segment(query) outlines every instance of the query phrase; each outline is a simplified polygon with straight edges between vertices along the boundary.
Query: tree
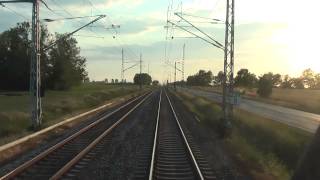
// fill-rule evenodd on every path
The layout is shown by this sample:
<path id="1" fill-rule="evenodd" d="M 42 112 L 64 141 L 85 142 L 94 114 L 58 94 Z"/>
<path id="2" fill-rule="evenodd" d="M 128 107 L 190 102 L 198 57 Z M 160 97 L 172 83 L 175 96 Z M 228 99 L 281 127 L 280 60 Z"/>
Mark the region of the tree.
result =
<path id="1" fill-rule="evenodd" d="M 270 73 L 264 74 L 269 80 L 270 78 L 272 82 L 272 86 L 274 87 L 278 87 L 280 86 L 282 81 L 281 79 L 281 75 L 279 74 L 273 74 L 272 72 L 268 72 Z"/>
<path id="2" fill-rule="evenodd" d="M 298 89 L 304 89 L 304 82 L 303 78 L 293 78 L 291 79 L 292 83 L 292 87 Z"/>
<path id="3" fill-rule="evenodd" d="M 152 81 L 152 79 L 150 75 L 146 73 L 143 73 L 139 74 L 135 74 L 134 79 L 134 84 L 140 85 L 140 83 L 143 85 L 150 85 Z"/>
<path id="4" fill-rule="evenodd" d="M 258 88 L 257 92 L 261 97 L 265 97 L 265 98 L 270 96 L 272 93 L 273 84 L 272 79 L 272 75 L 271 77 L 269 73 L 267 74 L 262 75 L 264 76 L 259 77 Z"/>
<path id="5" fill-rule="evenodd" d="M 317 89 L 320 89 L 320 73 L 319 73 L 315 75 L 315 87 L 313 88 Z"/>
<path id="6" fill-rule="evenodd" d="M 224 75 L 223 71 L 219 71 L 216 77 L 215 75 L 213 78 L 213 83 L 216 85 L 221 85 L 223 82 Z"/>
<path id="7" fill-rule="evenodd" d="M 188 76 L 187 80 L 187 84 L 193 86 L 206 86 L 210 85 L 210 82 L 211 84 L 213 78 L 212 77 L 212 72 L 210 71 L 198 70 L 200 71 L 196 74 L 191 76 Z"/>
<path id="8" fill-rule="evenodd" d="M 152 80 L 152 85 L 157 86 L 159 85 L 159 81 L 158 80 L 154 80 L 153 82 Z"/>
<path id="9" fill-rule="evenodd" d="M 315 88 L 316 84 L 315 77 L 315 73 L 309 68 L 305 70 L 302 73 L 303 84 L 307 87 L 310 88 Z"/>
<path id="10" fill-rule="evenodd" d="M 66 38 L 62 35 L 56 34 L 55 39 L 60 39 L 57 44 L 47 51 L 43 51 L 47 46 L 53 42 L 54 38 L 52 34 L 49 33 L 46 26 L 41 25 L 40 51 L 41 61 L 40 65 L 41 79 L 41 89 L 46 88 L 57 89 L 62 90 L 70 88 L 70 86 L 77 85 L 87 80 L 87 74 L 85 70 L 85 58 L 80 56 L 80 49 L 76 46 L 77 44 L 76 40 L 72 38 Z M 0 89 L 7 90 L 28 90 L 30 81 L 30 63 L 32 48 L 32 44 L 28 34 L 31 34 L 31 28 L 29 22 L 24 22 L 22 23 L 18 23 L 16 27 L 10 29 L 0 34 Z"/>
<path id="11" fill-rule="evenodd" d="M 285 75 L 281 83 L 281 87 L 284 88 L 292 88 L 293 86 L 291 78 L 290 79 L 289 75 Z"/>
<path id="12" fill-rule="evenodd" d="M 119 83 L 118 79 L 115 79 L 115 84 L 118 84 Z"/>
<path id="13" fill-rule="evenodd" d="M 257 81 L 256 75 L 252 73 L 249 72 L 248 69 L 240 69 L 237 73 L 237 75 L 235 79 L 235 85 L 238 86 L 253 88 L 255 85 Z"/>
<path id="14" fill-rule="evenodd" d="M 72 37 L 66 37 L 62 34 L 56 34 L 56 39 L 60 39 L 55 46 L 53 46 L 49 52 L 50 57 L 49 58 L 49 62 L 51 67 L 51 71 L 49 71 L 48 85 L 51 89 L 60 90 L 65 90 L 69 89 L 73 86 L 81 84 L 85 79 L 87 77 L 87 73 L 85 69 L 86 64 L 86 59 L 80 56 L 80 49 L 77 45 L 76 39 Z"/>
<path id="15" fill-rule="evenodd" d="M 28 40 L 28 35 L 30 31 L 30 28 L 28 23 L 17 24 L 17 27 L 11 29 L 2 33 L 0 37 L 0 89 L 11 90 L 27 90 L 29 85 L 30 57 L 30 40 Z"/>
<path id="16" fill-rule="evenodd" d="M 279 74 L 274 74 L 272 77 L 272 81 L 273 87 L 280 87 L 282 82 L 281 75 Z"/>
<path id="17" fill-rule="evenodd" d="M 1 33 L 0 38 L 0 89 L 7 90 L 28 90 L 30 81 L 30 63 L 32 48 L 32 41 L 28 38 L 31 33 L 31 26 L 27 21 L 22 23 L 18 23 L 15 27 Z M 41 58 L 41 71 L 42 83 L 43 85 L 47 76 L 46 72 L 48 65 L 48 55 L 42 51 L 43 47 L 47 46 L 49 42 L 49 34 L 45 25 L 41 25 L 41 30 L 40 47 L 42 48 L 40 52 Z"/>

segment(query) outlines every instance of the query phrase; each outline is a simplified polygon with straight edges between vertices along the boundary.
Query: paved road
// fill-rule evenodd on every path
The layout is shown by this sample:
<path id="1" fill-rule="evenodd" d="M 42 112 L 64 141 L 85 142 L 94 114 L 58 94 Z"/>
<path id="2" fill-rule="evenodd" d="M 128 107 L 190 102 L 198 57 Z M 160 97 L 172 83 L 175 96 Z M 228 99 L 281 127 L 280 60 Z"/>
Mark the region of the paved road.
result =
<path id="1" fill-rule="evenodd" d="M 284 123 L 288 125 L 296 127 L 312 133 L 316 133 L 315 132 L 320 123 L 320 115 L 306 112 L 274 105 L 259 102 L 251 100 L 246 99 L 242 99 L 240 105 L 238 105 L 238 108 L 263 116 L 270 119 Z M 195 95 L 204 97 L 212 100 L 218 102 L 222 102 L 222 97 L 220 94 L 198 90 L 184 88 L 183 90 Z"/>

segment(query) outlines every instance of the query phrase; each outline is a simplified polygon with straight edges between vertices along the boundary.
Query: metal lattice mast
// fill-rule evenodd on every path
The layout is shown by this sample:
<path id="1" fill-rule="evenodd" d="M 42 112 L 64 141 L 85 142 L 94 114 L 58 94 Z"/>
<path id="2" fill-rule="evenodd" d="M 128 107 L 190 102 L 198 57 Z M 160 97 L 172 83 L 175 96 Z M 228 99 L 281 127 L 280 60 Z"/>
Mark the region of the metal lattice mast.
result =
<path id="1" fill-rule="evenodd" d="M 174 70 L 175 68 L 174 75 L 174 88 L 176 91 L 176 73 L 177 67 L 176 66 L 177 62 L 175 60 Z"/>
<path id="2" fill-rule="evenodd" d="M 142 55 L 140 52 L 140 62 L 139 60 L 140 64 L 140 76 L 139 80 L 140 82 L 139 84 L 140 88 L 141 91 L 142 87 Z"/>
<path id="3" fill-rule="evenodd" d="M 234 0 L 227 0 L 226 14 L 225 29 L 225 37 L 224 58 L 224 69 L 223 90 L 223 108 L 225 125 L 228 127 L 228 126 L 232 124 L 230 122 L 232 118 L 233 114 L 233 106 L 230 101 L 229 103 L 229 99 L 233 94 L 233 88 L 234 80 L 233 76 L 234 70 Z"/>
<path id="4" fill-rule="evenodd" d="M 41 86 L 40 69 L 40 33 L 39 12 L 39 0 L 34 0 L 33 2 L 32 15 L 32 50 L 31 61 L 30 82 L 31 106 L 31 114 L 32 124 L 33 128 L 37 128 L 41 125 L 42 119 L 41 99 L 40 90 Z"/>
<path id="5" fill-rule="evenodd" d="M 123 47 L 121 52 L 122 56 L 122 60 L 121 71 L 121 81 L 123 84 L 124 78 L 124 52 Z"/>
<path id="6" fill-rule="evenodd" d="M 185 43 L 183 46 L 183 51 L 182 64 L 182 81 L 184 81 L 185 80 L 184 75 L 184 71 L 185 57 Z"/>

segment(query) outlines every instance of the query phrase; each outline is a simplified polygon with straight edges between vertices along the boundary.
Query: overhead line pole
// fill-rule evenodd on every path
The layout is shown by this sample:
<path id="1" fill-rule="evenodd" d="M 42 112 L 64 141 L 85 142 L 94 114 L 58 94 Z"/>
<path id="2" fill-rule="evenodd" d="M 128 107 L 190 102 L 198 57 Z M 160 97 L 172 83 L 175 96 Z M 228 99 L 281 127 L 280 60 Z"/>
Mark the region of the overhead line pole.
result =
<path id="1" fill-rule="evenodd" d="M 169 63 L 166 63 L 166 65 L 170 66 L 170 67 L 174 68 L 176 67 L 175 66 Z M 182 70 L 178 68 L 176 68 L 179 72 L 182 72 Z M 178 62 L 176 63 L 180 63 L 182 62 Z"/>
<path id="2" fill-rule="evenodd" d="M 31 60 L 30 67 L 31 65 L 30 76 L 30 83 L 31 105 L 31 111 L 32 127 L 36 129 L 36 128 L 41 127 L 40 126 L 42 122 L 42 115 L 41 96 L 41 92 L 40 94 L 41 87 L 40 66 L 40 33 L 39 12 L 39 0 L 34 0 L 33 2 L 32 13 L 32 46 L 33 48 L 31 56 Z"/>
<path id="3" fill-rule="evenodd" d="M 229 135 L 231 131 L 231 121 L 233 117 L 233 102 L 231 102 L 231 98 L 234 98 L 234 69 L 234 0 L 227 0 L 226 12 L 225 29 L 225 45 L 223 46 L 222 44 L 215 40 L 195 26 L 189 21 L 182 17 L 183 13 L 174 13 L 179 17 L 197 30 L 208 38 L 211 40 L 209 40 L 204 38 L 177 24 L 167 19 L 167 24 L 169 23 L 195 36 L 216 47 L 224 51 L 224 66 L 223 89 L 223 99 L 222 103 L 223 113 L 223 117 L 222 121 L 224 126 L 223 133 L 224 136 Z M 216 21 L 218 19 L 211 19 Z"/>
<path id="4" fill-rule="evenodd" d="M 231 130 L 231 121 L 233 117 L 233 106 L 231 102 L 230 103 L 230 98 L 234 95 L 233 92 L 233 88 L 234 80 L 233 76 L 234 70 L 234 0 L 227 0 L 226 14 L 225 29 L 225 46 L 224 53 L 224 68 L 223 89 L 223 108 L 224 116 L 223 118 L 225 130 L 224 135 L 227 135 L 229 130 Z"/>
<path id="5" fill-rule="evenodd" d="M 45 6 L 49 9 L 47 5 L 41 0 L 13 0 L 11 1 L 0 1 L 0 4 L 9 3 L 32 3 L 32 32 L 31 36 L 32 42 L 32 49 L 30 65 L 30 83 L 29 87 L 30 91 L 31 107 L 31 123 L 33 128 L 36 129 L 41 125 L 42 121 L 41 95 L 41 88 L 40 65 L 40 33 L 39 10 L 39 1 L 40 1 L 45 4 Z"/>
<path id="6" fill-rule="evenodd" d="M 176 91 L 176 68 L 177 70 L 176 65 L 177 62 L 175 60 L 175 65 L 174 69 L 175 67 L 174 78 L 174 88 Z"/>
<path id="7" fill-rule="evenodd" d="M 185 78 L 184 80 L 184 72 L 185 58 L 185 45 L 186 47 L 185 42 L 183 46 L 183 51 L 182 64 L 182 80 L 184 83 Z"/>
<path id="8" fill-rule="evenodd" d="M 140 77 L 139 75 L 140 79 L 139 77 L 140 84 L 139 82 L 140 90 L 142 90 L 142 55 L 140 52 Z"/>
<path id="9" fill-rule="evenodd" d="M 124 74 L 124 52 L 123 47 L 121 51 L 122 56 L 121 60 L 122 58 L 121 72 L 121 81 L 123 84 Z"/>
<path id="10" fill-rule="evenodd" d="M 32 128 L 35 129 L 39 128 L 42 122 L 42 115 L 41 92 L 41 81 L 40 62 L 40 58 L 41 54 L 40 49 L 40 37 L 41 29 L 40 31 L 39 6 L 39 2 L 43 3 L 48 9 L 50 9 L 43 0 L 12 0 L 10 1 L 0 1 L 0 4 L 11 3 L 32 3 L 32 32 L 31 36 L 32 42 L 32 49 L 30 65 L 30 83 L 29 87 L 30 91 L 31 107 L 31 120 Z M 81 27 L 65 36 L 66 37 L 70 36 L 88 25 L 106 16 L 102 15 L 97 18 L 89 23 Z M 42 50 L 45 51 L 56 44 L 58 40 L 46 48 Z"/>

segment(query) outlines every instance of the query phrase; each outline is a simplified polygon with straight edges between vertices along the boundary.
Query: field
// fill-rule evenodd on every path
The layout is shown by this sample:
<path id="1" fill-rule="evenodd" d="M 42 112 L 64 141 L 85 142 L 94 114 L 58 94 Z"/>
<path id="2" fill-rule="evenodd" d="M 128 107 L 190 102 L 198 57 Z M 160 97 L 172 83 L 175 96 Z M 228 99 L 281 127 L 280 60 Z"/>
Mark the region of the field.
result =
<path id="1" fill-rule="evenodd" d="M 118 85 L 108 85 L 100 83 L 88 83 L 72 89 L 68 91 L 46 91 L 45 97 L 42 98 L 43 110 L 43 128 L 60 121 L 66 117 L 69 116 L 80 113 L 102 104 L 106 101 L 117 97 L 136 92 L 139 90 L 138 86 L 130 85 L 125 85 L 123 88 Z M 27 92 L 14 92 L 6 93 L 2 92 L 0 95 L 0 144 L 2 144 L 32 132 L 30 129 L 30 104 L 29 106 L 30 99 Z"/>
<path id="2" fill-rule="evenodd" d="M 308 112 L 320 114 L 320 90 L 304 89 L 289 89 L 273 88 L 273 92 L 271 96 L 268 98 L 263 98 L 259 97 L 256 93 L 256 89 L 237 88 L 237 90 L 241 90 L 244 94 L 243 93 L 243 97 L 254 100 L 272 104 L 278 105 Z M 192 88 L 219 93 L 223 92 L 222 91 L 222 89 L 218 87 L 194 87 Z"/>
<path id="3" fill-rule="evenodd" d="M 231 137 L 224 141 L 225 147 L 235 160 L 240 168 L 250 172 L 254 179 L 289 179 L 293 172 L 298 162 L 299 158 L 302 154 L 306 146 L 311 139 L 312 135 L 299 129 L 293 128 L 285 125 L 241 110 L 237 109 L 235 111 L 233 123 L 233 131 Z M 218 132 L 220 119 L 222 115 L 221 107 L 213 102 L 203 98 L 196 97 L 186 93 L 179 92 L 177 94 L 179 98 L 184 100 L 184 104 L 199 118 L 202 125 L 211 127 L 214 131 Z"/>

